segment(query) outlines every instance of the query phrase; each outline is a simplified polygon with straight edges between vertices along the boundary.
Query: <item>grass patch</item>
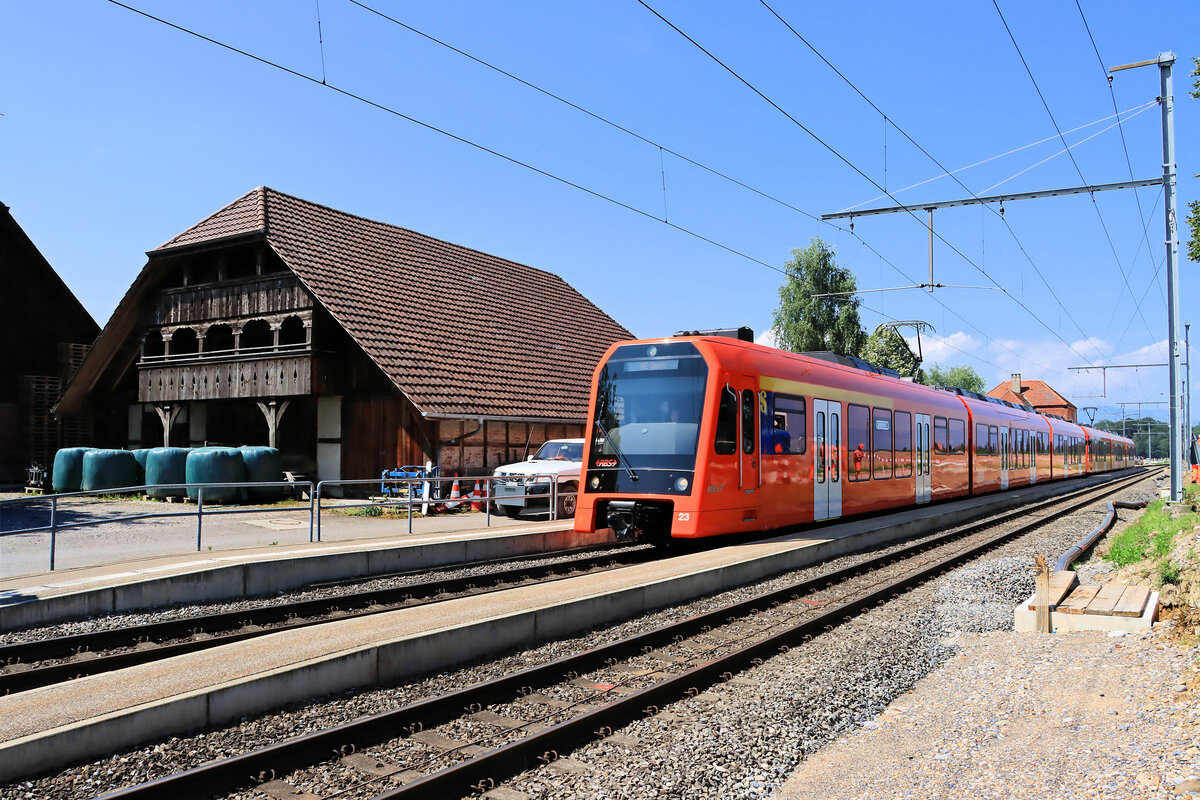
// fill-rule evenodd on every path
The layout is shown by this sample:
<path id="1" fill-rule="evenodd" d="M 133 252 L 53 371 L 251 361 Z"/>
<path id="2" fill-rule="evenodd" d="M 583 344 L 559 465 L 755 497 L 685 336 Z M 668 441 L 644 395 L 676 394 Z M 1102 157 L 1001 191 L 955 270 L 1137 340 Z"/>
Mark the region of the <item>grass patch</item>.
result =
<path id="1" fill-rule="evenodd" d="M 1172 519 L 1165 501 L 1157 500 L 1150 504 L 1143 515 L 1113 539 L 1104 559 L 1120 569 L 1140 562 L 1149 561 L 1161 584 L 1178 583 L 1181 577 L 1180 567 L 1169 560 L 1176 538 L 1182 532 L 1200 523 L 1200 514 L 1191 512 Z"/>

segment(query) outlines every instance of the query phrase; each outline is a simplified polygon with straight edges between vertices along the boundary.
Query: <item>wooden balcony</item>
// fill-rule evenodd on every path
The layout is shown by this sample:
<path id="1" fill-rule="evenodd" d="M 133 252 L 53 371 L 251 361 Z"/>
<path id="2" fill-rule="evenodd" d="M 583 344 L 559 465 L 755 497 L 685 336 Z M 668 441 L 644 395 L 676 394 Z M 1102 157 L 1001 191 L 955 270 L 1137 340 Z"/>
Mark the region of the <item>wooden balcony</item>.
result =
<path id="1" fill-rule="evenodd" d="M 274 316 L 313 308 L 313 300 L 293 273 L 287 272 L 163 290 L 156 299 L 146 324 L 157 326 L 173 326 L 241 318 Z"/>
<path id="2" fill-rule="evenodd" d="M 138 401 L 146 403 L 294 396 L 312 394 L 319 383 L 316 356 L 308 345 L 294 345 L 275 348 L 255 348 L 256 352 L 240 351 L 146 358 L 138 364 Z"/>

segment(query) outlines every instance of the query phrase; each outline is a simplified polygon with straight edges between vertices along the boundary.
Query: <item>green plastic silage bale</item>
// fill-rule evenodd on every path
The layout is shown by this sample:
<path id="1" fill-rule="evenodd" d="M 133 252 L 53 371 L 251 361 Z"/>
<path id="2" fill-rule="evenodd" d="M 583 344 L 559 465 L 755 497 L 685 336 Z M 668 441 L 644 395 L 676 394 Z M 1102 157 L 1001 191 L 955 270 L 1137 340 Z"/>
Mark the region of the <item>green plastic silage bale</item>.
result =
<path id="1" fill-rule="evenodd" d="M 186 483 L 229 483 L 246 482 L 246 468 L 241 452 L 233 448 L 207 447 L 194 450 L 188 453 L 186 461 Z M 236 503 L 242 499 L 243 492 L 242 488 L 205 488 L 204 493 L 205 502 Z M 196 501 L 199 495 L 199 488 L 187 488 L 188 497 Z"/>
<path id="2" fill-rule="evenodd" d="M 81 491 L 97 491 L 139 486 L 137 461 L 132 452 L 127 450 L 104 449 L 87 451 L 84 455 L 82 462 Z"/>
<path id="3" fill-rule="evenodd" d="M 243 446 L 238 448 L 242 455 L 246 470 L 246 480 L 253 482 L 279 482 L 283 480 L 282 461 L 280 451 L 276 448 L 260 446 Z M 265 486 L 246 489 L 247 499 L 254 500 L 274 500 L 282 494 L 282 488 L 278 486 Z"/>
<path id="4" fill-rule="evenodd" d="M 82 480 L 83 456 L 93 448 L 81 447 L 74 448 L 64 448 L 57 451 L 54 460 L 52 476 L 52 488 L 55 493 L 74 492 L 80 491 Z"/>
<path id="5" fill-rule="evenodd" d="M 145 448 L 141 449 L 136 449 L 131 451 L 138 465 L 138 478 L 139 484 L 144 485 L 147 483 L 146 478 L 146 468 L 149 454 L 152 448 Z"/>
<path id="6" fill-rule="evenodd" d="M 153 498 L 183 497 L 186 495 L 186 490 L 181 488 L 174 489 L 158 488 L 162 486 L 173 484 L 182 484 L 186 482 L 186 462 L 189 451 L 187 448 L 163 447 L 150 450 L 147 457 L 145 483 L 150 486 L 146 494 Z"/>

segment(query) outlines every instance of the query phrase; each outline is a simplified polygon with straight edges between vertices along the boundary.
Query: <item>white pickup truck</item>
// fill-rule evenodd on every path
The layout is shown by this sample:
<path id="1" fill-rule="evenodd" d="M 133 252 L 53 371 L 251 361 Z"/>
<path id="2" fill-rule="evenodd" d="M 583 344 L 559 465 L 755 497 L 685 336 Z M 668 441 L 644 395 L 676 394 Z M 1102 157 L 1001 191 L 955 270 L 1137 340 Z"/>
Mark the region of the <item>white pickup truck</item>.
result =
<path id="1" fill-rule="evenodd" d="M 548 441 L 534 454 L 525 461 L 499 467 L 495 469 L 492 493 L 496 508 L 511 518 L 517 518 L 522 511 L 545 508 L 548 512 L 552 475 L 558 484 L 557 517 L 572 518 L 575 512 L 583 453 L 584 439 L 559 439 Z"/>

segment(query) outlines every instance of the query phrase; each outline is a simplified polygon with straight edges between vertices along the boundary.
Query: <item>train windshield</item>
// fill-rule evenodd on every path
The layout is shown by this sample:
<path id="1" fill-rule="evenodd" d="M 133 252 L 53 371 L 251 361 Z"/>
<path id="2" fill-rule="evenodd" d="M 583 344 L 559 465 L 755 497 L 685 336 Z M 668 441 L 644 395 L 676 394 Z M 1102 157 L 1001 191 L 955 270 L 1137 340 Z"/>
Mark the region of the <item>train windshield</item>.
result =
<path id="1" fill-rule="evenodd" d="M 618 348 L 602 369 L 599 377 L 595 419 L 590 434 L 592 438 L 591 455 L 616 455 L 634 469 L 694 470 L 708 366 L 690 341 L 652 345 L 628 345 Z"/>

